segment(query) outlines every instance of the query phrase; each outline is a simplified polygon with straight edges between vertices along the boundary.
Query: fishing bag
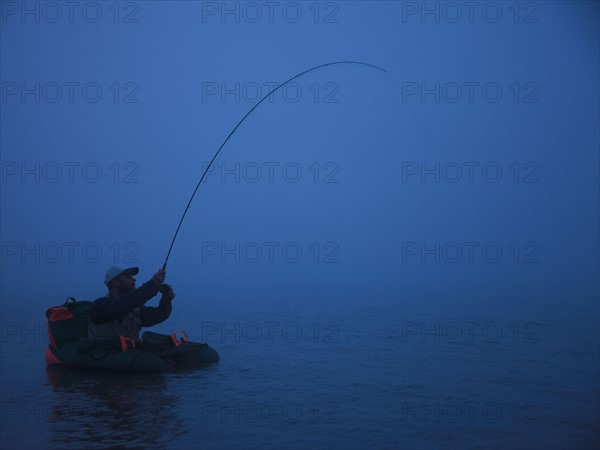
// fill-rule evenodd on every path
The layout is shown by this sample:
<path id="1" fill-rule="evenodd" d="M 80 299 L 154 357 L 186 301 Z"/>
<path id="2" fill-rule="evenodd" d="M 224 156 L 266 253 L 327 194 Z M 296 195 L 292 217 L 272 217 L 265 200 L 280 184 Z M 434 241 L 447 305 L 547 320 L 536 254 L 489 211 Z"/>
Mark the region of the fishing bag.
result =
<path id="1" fill-rule="evenodd" d="M 63 305 L 49 308 L 46 312 L 48 330 L 50 346 L 56 349 L 65 343 L 71 341 L 79 341 L 80 338 L 87 337 L 88 320 L 89 311 L 93 302 L 89 301 L 77 301 L 70 296 Z"/>

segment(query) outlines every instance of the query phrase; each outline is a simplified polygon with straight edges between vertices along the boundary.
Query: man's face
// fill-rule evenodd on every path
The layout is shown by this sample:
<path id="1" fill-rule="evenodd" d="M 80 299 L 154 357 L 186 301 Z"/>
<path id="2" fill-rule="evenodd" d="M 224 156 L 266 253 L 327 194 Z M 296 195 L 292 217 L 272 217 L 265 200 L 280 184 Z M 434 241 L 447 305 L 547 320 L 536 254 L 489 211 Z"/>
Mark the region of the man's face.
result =
<path id="1" fill-rule="evenodd" d="M 135 286 L 136 280 L 132 275 L 125 274 L 121 274 L 118 278 L 118 282 L 117 286 L 120 294 L 125 294 L 131 292 L 135 290 Z"/>

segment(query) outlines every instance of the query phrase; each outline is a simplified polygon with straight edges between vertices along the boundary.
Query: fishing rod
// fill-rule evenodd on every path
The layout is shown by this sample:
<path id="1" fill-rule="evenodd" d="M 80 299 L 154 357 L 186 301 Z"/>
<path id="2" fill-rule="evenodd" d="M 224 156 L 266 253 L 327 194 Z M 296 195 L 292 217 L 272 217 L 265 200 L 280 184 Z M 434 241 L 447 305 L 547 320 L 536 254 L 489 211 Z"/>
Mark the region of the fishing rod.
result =
<path id="1" fill-rule="evenodd" d="M 161 270 L 166 270 L 167 263 L 179 231 L 183 221 L 199 188 L 201 184 L 217 157 L 231 137 L 246 119 L 261 103 L 278 90 L 294 80 L 314 71 L 330 66 L 344 64 L 359 65 L 375 69 L 387 73 L 387 71 L 379 66 L 357 61 L 338 61 L 319 65 L 299 73 L 273 89 L 263 97 L 250 109 L 236 125 L 228 135 L 214 155 L 209 164 L 204 171 L 189 200 L 183 213 L 171 242 L 168 252 Z"/>

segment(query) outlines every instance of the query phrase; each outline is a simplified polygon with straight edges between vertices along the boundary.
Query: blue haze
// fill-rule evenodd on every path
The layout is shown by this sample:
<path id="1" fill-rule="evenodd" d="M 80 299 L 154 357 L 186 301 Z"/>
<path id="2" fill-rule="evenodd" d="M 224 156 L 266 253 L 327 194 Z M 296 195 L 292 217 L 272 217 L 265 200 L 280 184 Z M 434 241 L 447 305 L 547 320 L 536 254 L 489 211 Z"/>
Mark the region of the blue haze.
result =
<path id="1" fill-rule="evenodd" d="M 296 24 L 277 13 L 270 24 L 266 8 L 259 23 L 202 13 L 223 2 L 166 1 L 99 3 L 103 17 L 89 24 L 79 13 L 69 24 L 66 6 L 58 23 L 10 12 L 24 3 L 3 1 L 0 37 L 0 110 L 2 268 L 0 285 L 2 448 L 103 448 L 122 444 L 150 448 L 493 448 L 597 448 L 599 444 L 599 119 L 599 8 L 595 1 L 494 3 L 503 13 L 495 24 L 477 11 L 471 24 L 465 7 L 457 24 L 445 16 L 407 14 L 423 2 L 294 2 L 304 14 Z M 156 376 L 116 377 L 106 374 L 53 375 L 45 370 L 44 311 L 69 297 L 92 300 L 104 295 L 103 276 L 107 267 L 116 262 L 140 266 L 139 286 L 162 265 L 181 214 L 207 163 L 237 122 L 254 104 L 253 87 L 285 80 L 315 65 L 348 60 L 378 65 L 389 73 L 357 65 L 333 65 L 296 80 L 302 94 L 296 102 L 280 93 L 261 105 L 233 135 L 192 204 L 173 249 L 166 273 L 176 292 L 173 315 L 154 331 L 185 329 L 192 340 L 206 340 L 221 353 L 221 362 L 203 371 Z M 107 406 L 126 397 L 119 421 L 23 417 L 13 409 L 54 404 Z M 504 405 L 504 420 L 424 418 L 409 412 L 424 401 L 428 406 L 470 403 Z M 304 419 L 251 420 L 234 408 L 272 402 L 301 405 Z M 99 83 L 103 94 L 96 103 L 84 100 L 78 87 L 71 103 L 64 82 Z M 504 333 L 497 341 L 486 335 L 469 340 L 467 323 L 492 324 Z M 298 341 L 281 333 L 267 340 L 267 323 L 291 324 L 303 334 Z M 38 82 L 50 90 L 37 101 L 9 90 Z M 488 82 L 503 89 L 498 101 L 485 100 L 480 88 Z M 408 94 L 414 86 L 432 88 L 440 82 L 439 98 Z M 503 169 L 496 183 L 480 171 L 486 164 Z M 489 243 L 503 253 L 492 262 L 480 251 Z M 81 169 L 85 164 L 103 169 L 95 183 Z M 50 82 L 63 86 L 62 99 L 51 103 Z M 511 416 L 516 405 L 529 413 L 532 423 Z M 447 327 L 459 324 L 461 341 L 453 343 Z M 240 83 L 238 102 L 232 93 L 221 98 L 221 85 L 233 89 Z M 247 330 L 259 323 L 263 338 L 253 341 Z M 333 420 L 310 416 L 315 403 Z M 421 164 L 442 171 L 421 178 Z M 84 247 L 101 250 L 99 257 L 81 254 Z M 449 3 L 426 3 L 450 14 Z M 478 83 L 471 102 L 465 83 Z M 464 169 L 458 182 L 450 180 L 455 167 Z M 223 419 L 215 404 L 233 408 Z M 290 182 L 295 166 L 303 170 L 297 182 Z M 298 247 L 303 251 L 297 263 L 289 260 Z M 458 101 L 452 96 L 456 85 L 464 89 Z M 251 183 L 256 166 L 262 169 L 261 178 Z M 465 163 L 477 168 L 469 181 Z M 71 182 L 65 163 L 75 165 Z M 64 168 L 54 183 L 52 169 Z M 137 23 L 122 23 L 128 12 Z M 269 183 L 268 164 L 275 168 Z"/>

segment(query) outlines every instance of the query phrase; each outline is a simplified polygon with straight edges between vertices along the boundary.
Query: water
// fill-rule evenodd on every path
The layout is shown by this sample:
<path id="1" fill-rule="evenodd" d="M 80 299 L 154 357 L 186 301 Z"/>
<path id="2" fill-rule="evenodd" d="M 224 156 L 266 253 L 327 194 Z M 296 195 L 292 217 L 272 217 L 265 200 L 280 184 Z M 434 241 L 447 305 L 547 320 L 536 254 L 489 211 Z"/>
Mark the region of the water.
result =
<path id="1" fill-rule="evenodd" d="M 46 341 L 42 328 L 28 320 L 28 314 L 39 316 L 40 311 L 29 310 L 25 303 L 3 301 L 2 386 L 2 449 L 50 448 L 297 448 L 482 448 L 598 448 L 598 335 L 596 319 L 589 309 L 547 300 L 491 306 L 461 299 L 460 308 L 450 299 L 426 300 L 415 296 L 404 298 L 352 298 L 332 300 L 215 302 L 203 309 L 201 322 L 190 318 L 199 311 L 180 300 L 178 311 L 160 330 L 183 323 L 192 339 L 207 341 L 221 353 L 221 362 L 202 369 L 164 374 L 118 374 L 49 369 L 43 364 Z"/>

